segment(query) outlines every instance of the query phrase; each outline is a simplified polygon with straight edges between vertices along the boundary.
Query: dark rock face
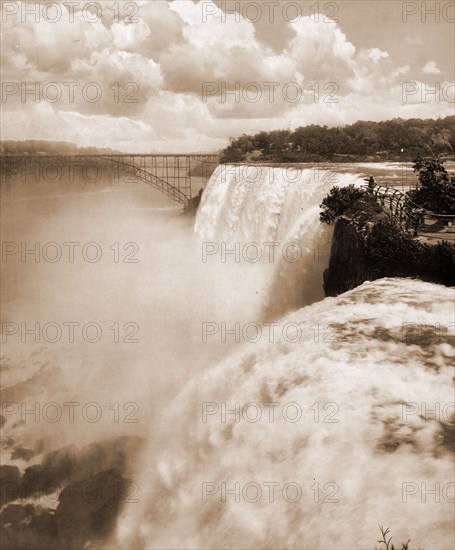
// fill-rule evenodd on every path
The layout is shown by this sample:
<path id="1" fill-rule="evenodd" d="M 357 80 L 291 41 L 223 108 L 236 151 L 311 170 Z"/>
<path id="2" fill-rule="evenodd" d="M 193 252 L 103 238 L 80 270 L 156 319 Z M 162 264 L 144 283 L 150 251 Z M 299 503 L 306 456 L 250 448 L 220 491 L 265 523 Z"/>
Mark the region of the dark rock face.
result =
<path id="1" fill-rule="evenodd" d="M 14 500 L 19 497 L 24 498 L 36 494 L 47 495 L 59 489 L 65 484 L 88 478 L 102 471 L 113 469 L 129 474 L 128 468 L 131 461 L 140 450 L 143 440 L 134 436 L 114 437 L 90 444 L 80 449 L 73 445 L 68 445 L 46 454 L 41 464 L 37 464 L 27 467 L 22 477 L 17 466 L 0 466 L 0 503 L 3 504 Z"/>
<path id="2" fill-rule="evenodd" d="M 326 296 L 335 296 L 350 290 L 365 282 L 385 277 L 399 277 L 416 278 L 429 282 L 451 286 L 455 284 L 455 246 L 449 243 L 427 244 L 411 237 L 388 219 L 385 213 L 375 214 L 371 219 L 356 215 L 351 219 L 346 216 L 339 217 L 335 223 L 329 267 L 324 273 L 324 291 Z"/>
<path id="3" fill-rule="evenodd" d="M 79 449 L 74 445 L 68 445 L 44 455 L 42 463 L 27 467 L 23 476 L 16 466 L 4 466 L 0 467 L 1 504 L 16 501 L 4 507 L 0 515 L 0 524 L 2 528 L 1 550 L 17 550 L 45 548 L 49 550 L 80 550 L 88 544 L 103 540 L 113 531 L 119 513 L 125 502 L 136 502 L 137 485 L 130 481 L 132 462 L 142 446 L 143 439 L 133 436 L 120 436 L 98 441 Z M 35 503 L 31 504 L 23 501 L 26 497 L 42 497 L 53 494 L 39 502 L 59 502 L 56 510 L 45 508 Z"/>
<path id="4" fill-rule="evenodd" d="M 19 493 L 20 483 L 20 473 L 19 469 L 15 466 L 7 465 L 2 465 L 0 468 L 0 504 L 3 504 L 12 500 L 16 499 Z"/>
<path id="5" fill-rule="evenodd" d="M 87 541 L 99 539 L 108 535 L 114 527 L 116 518 L 121 506 L 124 501 L 128 482 L 117 470 L 109 470 L 100 473 L 92 478 L 68 485 L 61 493 L 55 517 L 58 531 L 68 547 L 82 548 Z"/>
<path id="6" fill-rule="evenodd" d="M 92 477 L 67 485 L 61 493 L 56 511 L 47 510 L 36 504 L 10 504 L 3 509 L 0 515 L 0 524 L 2 528 L 2 550 L 17 550 L 45 548 L 51 550 L 71 550 L 82 549 L 87 543 L 100 540 L 109 535 L 114 528 L 118 514 L 126 499 L 130 483 L 116 469 L 100 472 Z"/>
<path id="7" fill-rule="evenodd" d="M 36 504 L 28 504 L 24 505 L 8 505 L 2 512 L 0 519 L 2 526 L 2 531 L 1 546 L 2 550 L 14 550 L 37 549 L 45 548 L 48 550 L 66 550 L 58 534 L 55 523 L 55 515 L 53 511 L 47 510 Z"/>
<path id="8" fill-rule="evenodd" d="M 28 461 L 37 453 L 31 449 L 25 448 L 21 446 L 20 446 L 15 449 L 14 450 L 11 456 L 11 460 L 19 459 L 26 460 L 24 461 Z"/>
<path id="9" fill-rule="evenodd" d="M 33 514 L 34 510 L 33 505 L 29 504 L 25 505 L 17 504 L 10 504 L 5 507 L 0 514 L 0 525 L 12 524 L 16 524 L 21 522 L 29 518 Z"/>
<path id="10" fill-rule="evenodd" d="M 195 216 L 197 212 L 202 196 L 203 192 L 203 189 L 200 189 L 197 195 L 190 199 L 184 210 L 183 214 L 186 215 L 191 216 Z"/>
<path id="11" fill-rule="evenodd" d="M 324 291 L 326 296 L 335 296 L 352 289 L 368 280 L 367 266 L 365 254 L 365 246 L 363 238 L 347 218 L 341 217 L 335 223 L 329 267 L 324 273 Z"/>

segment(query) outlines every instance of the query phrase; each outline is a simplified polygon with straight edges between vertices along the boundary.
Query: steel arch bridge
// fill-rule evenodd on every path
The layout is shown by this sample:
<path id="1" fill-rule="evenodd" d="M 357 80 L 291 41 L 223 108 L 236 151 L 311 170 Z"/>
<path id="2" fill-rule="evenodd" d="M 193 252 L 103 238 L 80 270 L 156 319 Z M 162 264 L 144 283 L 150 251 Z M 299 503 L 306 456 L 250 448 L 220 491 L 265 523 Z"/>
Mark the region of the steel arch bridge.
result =
<path id="1" fill-rule="evenodd" d="M 192 154 L 188 155 L 150 154 L 113 154 L 61 155 L 28 155 L 1 155 L 2 169 L 2 182 L 5 176 L 13 177 L 22 177 L 35 173 L 37 165 L 46 164 L 58 168 L 64 165 L 71 167 L 93 165 L 103 168 L 111 169 L 116 177 L 116 181 L 120 181 L 120 174 L 127 175 L 132 178 L 129 182 L 141 181 L 160 191 L 171 199 L 186 206 L 193 196 L 192 179 L 196 176 L 206 182 L 219 163 L 219 156 L 215 154 Z"/>

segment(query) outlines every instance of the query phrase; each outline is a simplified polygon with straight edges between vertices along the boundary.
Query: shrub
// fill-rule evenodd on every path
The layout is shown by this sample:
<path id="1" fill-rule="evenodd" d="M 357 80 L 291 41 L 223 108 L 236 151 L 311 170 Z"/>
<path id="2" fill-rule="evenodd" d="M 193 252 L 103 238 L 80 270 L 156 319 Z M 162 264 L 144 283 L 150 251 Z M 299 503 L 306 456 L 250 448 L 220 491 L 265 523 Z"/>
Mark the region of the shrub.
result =
<path id="1" fill-rule="evenodd" d="M 395 223 L 393 219 L 387 217 L 376 222 L 369 233 L 366 238 L 366 252 L 373 275 L 377 277 L 408 276 L 417 275 L 418 271 L 417 264 L 418 264 L 422 246 L 420 242 L 411 238 L 408 233 Z"/>
<path id="2" fill-rule="evenodd" d="M 407 192 L 408 198 L 415 203 L 424 208 L 438 214 L 455 215 L 455 177 L 448 174 L 441 160 L 437 158 L 430 161 L 424 161 L 422 157 L 418 156 L 414 162 L 414 173 L 417 171 L 421 187 Z"/>
<path id="3" fill-rule="evenodd" d="M 320 217 L 321 222 L 331 225 L 335 222 L 338 217 L 342 215 L 347 215 L 356 214 L 360 211 L 368 211 L 372 210 L 375 212 L 381 211 L 375 201 L 366 190 L 357 188 L 353 184 L 342 188 L 336 186 L 332 188 L 327 196 L 323 200 L 320 206 L 322 210 Z"/>
<path id="4" fill-rule="evenodd" d="M 434 244 L 422 244 L 422 249 L 419 260 L 419 271 L 422 275 L 428 277 L 435 282 L 449 286 L 455 285 L 455 244 L 445 241 Z"/>

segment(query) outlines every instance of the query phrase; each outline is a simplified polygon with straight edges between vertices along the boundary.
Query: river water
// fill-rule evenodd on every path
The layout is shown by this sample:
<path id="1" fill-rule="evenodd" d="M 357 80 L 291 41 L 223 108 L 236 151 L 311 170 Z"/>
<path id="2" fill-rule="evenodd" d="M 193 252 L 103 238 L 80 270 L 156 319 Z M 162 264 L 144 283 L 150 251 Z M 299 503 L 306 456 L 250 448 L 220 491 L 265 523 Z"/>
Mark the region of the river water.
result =
<path id="1" fill-rule="evenodd" d="M 196 220 L 185 218 L 169 200 L 140 182 L 113 183 L 109 178 L 88 185 L 82 177 L 73 182 L 10 182 L 2 187 L 2 389 L 9 407 L 3 413 L 2 464 L 16 465 L 21 473 L 51 451 L 72 443 L 79 448 L 108 437 L 137 436 L 144 444 L 128 466 L 136 497 L 127 501 L 110 536 L 87 544 L 87 548 L 241 548 L 345 550 L 374 548 L 379 537 L 378 523 L 390 527 L 394 544 L 411 539 L 410 548 L 453 549 L 453 391 L 454 323 L 454 289 L 410 279 L 383 279 L 367 283 L 336 298 L 323 298 L 322 277 L 330 252 L 331 229 L 319 224 L 319 203 L 333 185 L 362 184 L 366 173 L 387 178 L 399 177 L 402 165 L 333 166 L 288 170 L 278 167 L 219 167 L 208 183 Z M 37 450 L 31 459 L 11 458 L 18 446 Z M 59 499 L 40 499 L 40 505 L 55 509 Z"/>

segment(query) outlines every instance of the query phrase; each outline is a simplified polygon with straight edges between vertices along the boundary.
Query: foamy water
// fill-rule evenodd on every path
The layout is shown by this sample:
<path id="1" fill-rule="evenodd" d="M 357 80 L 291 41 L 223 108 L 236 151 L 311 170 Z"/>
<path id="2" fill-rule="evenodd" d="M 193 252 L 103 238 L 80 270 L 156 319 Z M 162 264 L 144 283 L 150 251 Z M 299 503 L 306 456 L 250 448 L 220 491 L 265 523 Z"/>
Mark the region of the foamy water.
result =
<path id="1" fill-rule="evenodd" d="M 238 352 L 186 387 L 169 410 L 154 468 L 146 471 L 141 481 L 150 497 L 139 512 L 131 509 L 124 530 L 123 544 L 147 548 L 291 548 L 322 549 L 373 548 L 379 523 L 391 527 L 395 542 L 412 540 L 411 548 L 453 548 L 453 455 L 444 444 L 444 422 L 429 416 L 424 422 L 409 403 L 426 404 L 429 410 L 453 401 L 452 381 L 453 337 L 453 289 L 411 280 L 385 279 L 366 284 L 337 298 L 329 298 L 293 313 L 281 320 L 274 343 L 244 344 Z M 451 323 L 451 346 L 446 335 L 439 342 L 434 331 L 425 345 L 403 339 L 403 323 Z M 437 486 L 448 491 L 436 501 L 431 495 L 421 496 L 422 483 L 429 489 Z M 297 332 L 283 336 L 282 326 L 295 323 L 302 329 L 296 342 Z M 314 323 L 332 327 L 321 334 L 320 342 L 314 340 Z M 228 410 L 240 412 L 222 417 L 222 403 Z M 275 490 L 273 502 L 269 501 L 272 483 Z M 283 488 L 290 483 L 287 494 L 283 497 Z M 223 494 L 222 483 L 230 493 Z M 319 487 L 319 502 L 314 502 Z"/>
<path id="2" fill-rule="evenodd" d="M 322 275 L 327 265 L 332 231 L 319 223 L 319 203 L 333 185 L 363 184 L 362 175 L 315 169 L 290 170 L 262 167 L 256 173 L 245 167 L 226 167 L 216 170 L 204 194 L 195 225 L 149 196 L 149 189 L 136 186 L 69 194 L 62 189 L 28 200 L 26 191 L 6 196 L 7 215 L 3 222 L 4 240 L 22 242 L 98 242 L 105 254 L 100 262 L 22 262 L 14 256 L 3 265 L 5 279 L 2 321 L 36 323 L 99 322 L 104 337 L 95 345 L 86 341 L 23 342 L 14 334 L 3 347 L 2 384 L 13 398 L 31 403 L 98 402 L 104 414 L 100 422 L 74 421 L 16 423 L 9 417 L 3 433 L 26 447 L 45 437 L 47 452 L 68 443 L 83 445 L 113 435 L 139 435 L 145 439 L 147 449 L 133 465 L 138 501 L 125 506 L 111 540 L 96 543 L 99 548 L 237 548 L 345 550 L 374 548 L 379 537 L 378 522 L 391 528 L 394 544 L 411 539 L 410 549 L 452 549 L 453 479 L 452 423 L 454 330 L 453 289 L 413 280 L 385 279 L 368 283 L 336 298 L 323 298 Z M 113 343 L 110 325 L 135 322 L 139 329 L 137 344 Z M 111 247 L 115 243 L 137 243 L 139 263 L 113 262 Z M 137 403 L 139 423 L 113 422 L 112 403 Z M 24 468 L 43 459 L 39 453 L 28 463 L 10 460 L 11 446 L 2 448 L 2 461 Z M 432 410 L 439 403 L 439 414 L 422 418 L 422 404 Z M 438 497 L 422 493 L 422 484 L 433 490 L 439 482 Z M 257 262 L 245 253 L 261 252 Z"/>
<path id="3" fill-rule="evenodd" d="M 117 533 L 123 547 L 160 548 L 372 549 L 379 534 L 377 523 L 390 526 L 396 544 L 412 539 L 411 548 L 453 548 L 453 456 L 446 435 L 453 432 L 453 377 L 454 332 L 453 289 L 413 280 L 387 279 L 369 282 L 337 298 L 317 299 L 326 262 L 316 266 L 308 250 L 299 265 L 280 259 L 268 273 L 268 297 L 252 331 L 239 330 L 238 349 L 194 381 L 190 381 L 164 415 L 162 430 L 149 451 L 154 466 L 143 472 L 140 483 L 149 497 L 135 509 L 130 508 Z M 297 242 L 304 249 L 330 235 L 318 222 L 320 200 L 334 183 L 327 179 L 316 182 L 312 170 L 304 170 L 294 182 L 278 168 L 261 168 L 260 176 L 250 182 L 239 176 L 243 167 L 218 168 L 204 195 L 195 226 L 200 238 L 219 243 Z M 276 319 L 273 325 L 264 323 L 269 303 L 275 303 L 275 311 L 289 310 L 300 301 L 310 305 Z M 339 185 L 358 182 L 359 175 L 337 174 Z M 438 499 L 433 499 L 421 489 L 438 487 Z M 440 414 L 434 418 L 421 413 L 439 406 Z M 236 340 L 235 330 L 225 336 L 228 343 Z M 290 295 L 284 275 L 290 277 Z M 211 340 L 221 340 L 218 332 Z"/>
<path id="4" fill-rule="evenodd" d="M 328 266 L 332 233 L 332 229 L 319 222 L 320 204 L 334 184 L 342 187 L 349 184 L 360 185 L 364 184 L 363 178 L 357 174 L 338 172 L 320 168 L 288 169 L 258 166 L 221 165 L 214 173 L 203 196 L 194 229 L 203 243 L 214 242 L 233 251 L 236 245 L 246 254 L 241 256 L 239 263 L 248 264 L 248 245 L 251 249 L 258 248 L 263 253 L 261 270 L 267 272 L 267 287 L 264 293 L 263 307 L 268 317 L 274 317 L 288 310 L 323 298 L 322 282 L 324 269 Z M 271 253 L 274 259 L 270 261 Z"/>

